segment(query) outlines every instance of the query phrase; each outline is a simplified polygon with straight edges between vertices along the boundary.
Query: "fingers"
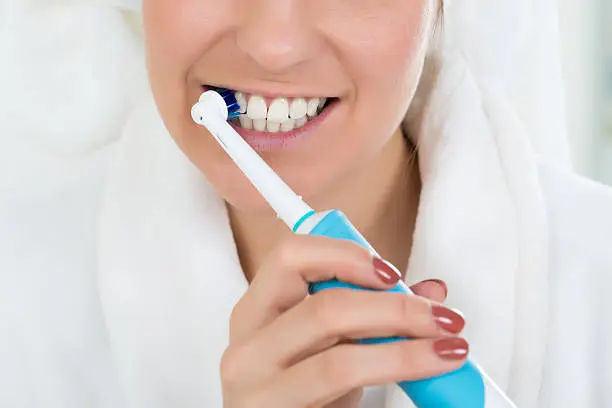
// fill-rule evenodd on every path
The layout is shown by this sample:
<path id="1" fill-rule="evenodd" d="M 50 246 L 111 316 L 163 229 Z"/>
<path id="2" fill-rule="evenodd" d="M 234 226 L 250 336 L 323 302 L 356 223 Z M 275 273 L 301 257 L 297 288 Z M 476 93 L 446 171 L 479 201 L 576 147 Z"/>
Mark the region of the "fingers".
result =
<path id="1" fill-rule="evenodd" d="M 445 302 L 447 295 L 448 291 L 446 283 L 444 281 L 437 279 L 431 279 L 429 280 L 423 281 L 414 285 L 410 288 L 416 295 L 424 297 L 439 303 Z"/>
<path id="2" fill-rule="evenodd" d="M 362 401 L 364 392 L 362 387 L 352 391 L 344 395 L 337 399 L 332 400 L 329 404 L 326 403 L 325 407 L 329 406 L 333 406 L 333 408 L 353 408 L 358 407 L 359 403 Z"/>
<path id="3" fill-rule="evenodd" d="M 289 309 L 306 297 L 308 292 L 308 283 L 334 279 L 368 288 L 385 290 L 393 287 L 400 277 L 399 272 L 389 264 L 372 255 L 369 251 L 353 242 L 315 236 L 300 236 L 296 235 L 275 250 L 258 272 L 248 291 L 235 308 L 232 317 L 231 327 L 232 341 L 246 338 L 257 329 L 267 324 L 283 312 Z"/>
<path id="4" fill-rule="evenodd" d="M 298 361 L 321 351 L 344 340 L 398 336 L 403 337 L 435 337 L 459 334 L 465 326 L 464 318 L 455 311 L 417 296 L 408 296 L 402 293 L 387 293 L 339 289 L 324 291 L 307 299 L 279 317 L 272 323 L 253 335 L 244 350 L 244 355 L 251 355 L 253 366 L 273 362 L 280 368 L 289 366 Z M 264 356 L 267 361 L 259 361 Z"/>
<path id="5" fill-rule="evenodd" d="M 267 406 L 323 406 L 351 390 L 359 387 L 379 385 L 403 381 L 411 381 L 435 376 L 458 369 L 465 363 L 469 347 L 465 340 L 453 337 L 437 339 L 421 339 L 376 345 L 354 345 L 350 344 L 338 346 L 310 358 L 292 367 L 276 379 L 258 398 L 266 402 Z M 308 384 L 308 390 L 303 389 L 304 384 Z"/>

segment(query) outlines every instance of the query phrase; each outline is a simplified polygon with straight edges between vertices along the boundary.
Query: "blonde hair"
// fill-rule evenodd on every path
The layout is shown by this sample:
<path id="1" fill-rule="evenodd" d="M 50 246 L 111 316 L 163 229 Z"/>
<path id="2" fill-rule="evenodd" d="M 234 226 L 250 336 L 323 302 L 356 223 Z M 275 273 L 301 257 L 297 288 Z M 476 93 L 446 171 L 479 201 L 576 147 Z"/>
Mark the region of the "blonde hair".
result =
<path id="1" fill-rule="evenodd" d="M 432 30 L 429 46 L 426 52 L 422 73 L 414 95 L 403 121 L 402 126 L 403 132 L 407 139 L 416 148 L 418 148 L 417 134 L 420 126 L 420 122 L 432 91 L 436 83 L 439 76 L 441 65 L 441 51 L 444 44 L 444 0 L 440 0 L 438 4 L 438 8 Z"/>

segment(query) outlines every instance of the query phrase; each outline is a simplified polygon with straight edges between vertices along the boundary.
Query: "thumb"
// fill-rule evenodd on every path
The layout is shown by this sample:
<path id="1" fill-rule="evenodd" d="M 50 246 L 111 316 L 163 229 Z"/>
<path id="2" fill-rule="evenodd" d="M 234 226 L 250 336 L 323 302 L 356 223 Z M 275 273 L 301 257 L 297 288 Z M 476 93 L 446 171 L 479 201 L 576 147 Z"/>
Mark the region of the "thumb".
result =
<path id="1" fill-rule="evenodd" d="M 421 296 L 427 298 L 436 302 L 442 303 L 446 299 L 448 290 L 445 282 L 441 280 L 437 279 L 430 279 L 418 283 L 412 286 L 411 289 L 416 295 Z"/>

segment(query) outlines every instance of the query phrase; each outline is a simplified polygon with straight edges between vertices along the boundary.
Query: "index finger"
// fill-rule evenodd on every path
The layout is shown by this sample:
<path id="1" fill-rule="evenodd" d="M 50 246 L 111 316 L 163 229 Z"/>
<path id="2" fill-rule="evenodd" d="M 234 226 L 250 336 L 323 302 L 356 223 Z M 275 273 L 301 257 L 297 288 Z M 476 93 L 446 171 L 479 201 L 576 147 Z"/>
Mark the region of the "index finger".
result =
<path id="1" fill-rule="evenodd" d="M 308 294 L 308 287 L 311 282 L 325 281 L 335 279 L 362 287 L 381 290 L 391 289 L 400 279 L 401 275 L 397 269 L 368 250 L 351 241 L 340 240 L 319 236 L 302 236 L 296 235 L 276 249 L 266 260 L 255 277 L 248 291 L 235 307 L 232 317 L 232 338 L 240 338 L 269 323 L 282 313 L 303 300 Z"/>

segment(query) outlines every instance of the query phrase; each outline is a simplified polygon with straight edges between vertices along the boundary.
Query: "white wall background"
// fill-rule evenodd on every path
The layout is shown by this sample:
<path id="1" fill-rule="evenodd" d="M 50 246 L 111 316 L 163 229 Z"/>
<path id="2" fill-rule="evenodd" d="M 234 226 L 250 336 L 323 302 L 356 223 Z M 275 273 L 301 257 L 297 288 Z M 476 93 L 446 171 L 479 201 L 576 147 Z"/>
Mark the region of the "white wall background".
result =
<path id="1" fill-rule="evenodd" d="M 612 8 L 608 3 L 612 0 L 559 0 L 560 27 L 562 42 L 566 94 L 567 98 L 567 124 L 575 167 L 578 172 L 601 181 L 612 184 L 612 136 L 607 133 L 605 122 L 612 119 L 606 116 L 612 115 L 612 94 L 606 92 L 605 81 L 611 70 L 606 71 L 606 50 L 612 50 L 612 40 L 608 26 L 612 24 Z"/>

